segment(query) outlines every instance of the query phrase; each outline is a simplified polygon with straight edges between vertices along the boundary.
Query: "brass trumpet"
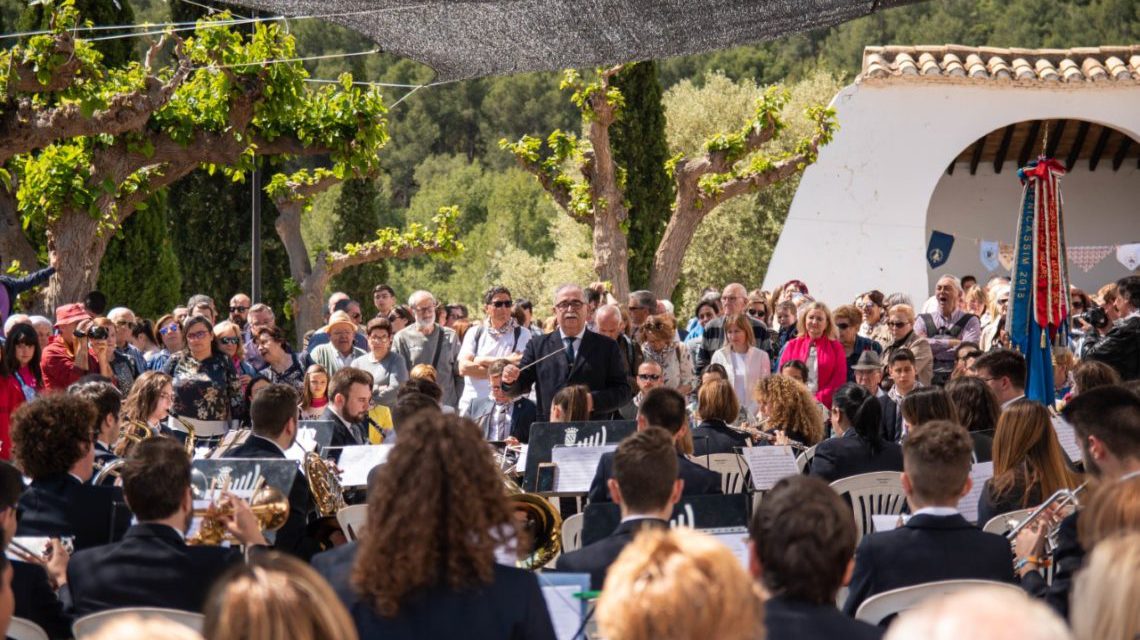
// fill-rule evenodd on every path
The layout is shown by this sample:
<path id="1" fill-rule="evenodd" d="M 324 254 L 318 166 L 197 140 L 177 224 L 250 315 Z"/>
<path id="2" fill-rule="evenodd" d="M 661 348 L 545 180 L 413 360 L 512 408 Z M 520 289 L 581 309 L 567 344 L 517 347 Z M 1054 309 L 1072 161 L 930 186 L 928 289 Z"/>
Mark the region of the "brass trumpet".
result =
<path id="1" fill-rule="evenodd" d="M 1074 489 L 1061 489 L 1057 491 L 1015 526 L 1005 535 L 1012 545 L 1022 530 L 1030 526 L 1050 510 L 1062 510 L 1080 505 L 1079 497 L 1086 489 L 1090 482 L 1086 481 Z M 1046 553 L 1051 555 L 1057 544 L 1057 537 L 1060 527 L 1059 523 L 1048 531 L 1046 539 Z"/>
<path id="2" fill-rule="evenodd" d="M 281 528 L 288 519 L 290 508 L 288 501 L 281 491 L 262 482 L 262 486 L 255 491 L 250 502 L 250 508 L 257 520 L 262 531 L 274 531 Z M 202 519 L 199 529 L 193 536 L 187 539 L 187 544 L 218 546 L 224 541 L 234 541 L 220 518 L 231 516 L 234 512 L 234 504 L 228 503 L 221 505 L 212 504 L 210 508 L 193 510 L 193 516 Z"/>

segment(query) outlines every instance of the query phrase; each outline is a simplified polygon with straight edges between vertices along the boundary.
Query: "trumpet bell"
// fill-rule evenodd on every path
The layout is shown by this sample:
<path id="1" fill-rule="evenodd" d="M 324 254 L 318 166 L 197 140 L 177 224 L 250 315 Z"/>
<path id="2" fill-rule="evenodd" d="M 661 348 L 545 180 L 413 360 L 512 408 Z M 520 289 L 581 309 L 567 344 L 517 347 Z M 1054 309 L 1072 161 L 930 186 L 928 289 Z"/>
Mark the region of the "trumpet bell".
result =
<path id="1" fill-rule="evenodd" d="M 281 491 L 273 487 L 266 485 L 256 492 L 250 501 L 250 508 L 258 522 L 260 529 L 264 532 L 280 529 L 288 519 L 290 508 L 288 500 Z M 224 541 L 233 541 L 220 518 L 233 514 L 234 509 L 232 505 L 226 505 L 213 509 L 194 509 L 192 516 L 201 519 L 199 530 L 195 535 L 187 539 L 187 543 L 193 545 L 219 545 Z"/>

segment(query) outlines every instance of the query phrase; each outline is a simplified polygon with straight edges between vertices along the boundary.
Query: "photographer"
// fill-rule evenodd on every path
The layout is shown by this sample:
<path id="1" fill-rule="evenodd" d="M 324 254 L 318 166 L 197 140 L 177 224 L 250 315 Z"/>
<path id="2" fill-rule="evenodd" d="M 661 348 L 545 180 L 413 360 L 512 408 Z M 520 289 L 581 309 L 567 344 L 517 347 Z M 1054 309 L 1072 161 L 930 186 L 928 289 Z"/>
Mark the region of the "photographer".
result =
<path id="1" fill-rule="evenodd" d="M 1125 381 L 1140 379 L 1140 276 L 1128 276 L 1116 281 L 1117 295 L 1113 303 L 1114 308 L 1119 318 L 1104 337 L 1091 343 L 1087 348 L 1083 358 L 1103 362 L 1113 367 Z"/>
<path id="2" fill-rule="evenodd" d="M 44 350 L 41 359 L 41 365 L 46 391 L 63 390 L 89 373 L 95 373 L 114 379 L 110 361 L 110 349 L 102 349 L 98 358 L 89 347 L 89 339 L 105 340 L 110 336 L 107 328 L 94 326 L 91 315 L 82 303 L 73 303 L 57 307 L 55 327 L 59 332 Z"/>

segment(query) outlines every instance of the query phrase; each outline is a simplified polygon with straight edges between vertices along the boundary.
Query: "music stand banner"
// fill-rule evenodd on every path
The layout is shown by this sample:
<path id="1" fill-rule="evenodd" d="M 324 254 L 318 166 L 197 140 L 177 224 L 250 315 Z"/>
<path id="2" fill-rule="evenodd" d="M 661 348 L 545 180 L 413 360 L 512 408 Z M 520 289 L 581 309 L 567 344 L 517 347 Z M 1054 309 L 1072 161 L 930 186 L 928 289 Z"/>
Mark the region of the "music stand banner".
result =
<path id="1" fill-rule="evenodd" d="M 675 506 L 670 521 L 673 526 L 682 526 L 698 529 L 716 529 L 734 527 L 747 527 L 749 518 L 748 509 L 748 496 L 744 494 L 730 494 L 728 495 L 705 495 L 683 496 Z M 601 502 L 588 504 L 584 511 L 583 529 L 581 538 L 583 547 L 611 535 L 621 522 L 620 506 L 611 502 Z"/>
<path id="2" fill-rule="evenodd" d="M 532 425 L 529 439 L 523 488 L 527 491 L 537 491 L 537 472 L 539 464 L 552 461 L 554 446 L 599 446 L 617 443 L 636 432 L 636 421 L 625 420 L 594 421 L 551 423 L 536 422 Z"/>

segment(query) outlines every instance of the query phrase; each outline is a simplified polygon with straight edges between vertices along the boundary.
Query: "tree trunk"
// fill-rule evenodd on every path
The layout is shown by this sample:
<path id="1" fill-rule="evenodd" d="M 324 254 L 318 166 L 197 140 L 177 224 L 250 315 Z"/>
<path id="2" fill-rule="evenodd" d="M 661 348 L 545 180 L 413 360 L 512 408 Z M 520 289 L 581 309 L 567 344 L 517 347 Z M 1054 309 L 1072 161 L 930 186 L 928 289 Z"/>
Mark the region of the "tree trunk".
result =
<path id="1" fill-rule="evenodd" d="M 617 183 L 617 169 L 614 161 L 609 129 L 614 119 L 613 107 L 599 98 L 594 101 L 595 117 L 590 124 L 589 136 L 594 156 L 593 161 L 594 172 L 590 184 L 591 193 L 594 203 L 593 246 L 595 271 L 601 280 L 609 282 L 614 296 L 619 300 L 625 300 L 629 293 L 628 260 L 628 240 L 622 227 L 627 218 L 627 212 L 624 205 L 624 195 Z"/>
<path id="2" fill-rule="evenodd" d="M 670 299 L 680 279 L 684 256 L 701 221 L 707 212 L 697 208 L 696 203 L 704 203 L 696 193 L 696 182 L 679 181 L 673 211 L 656 251 L 648 289 L 659 299 Z M 716 251 L 717 247 L 709 247 L 709 251 Z"/>
<path id="3" fill-rule="evenodd" d="M 50 280 L 45 295 L 45 305 L 49 311 L 67 303 L 82 302 L 89 292 L 95 289 L 102 260 L 112 233 L 105 230 L 100 234 L 99 222 L 85 211 L 67 208 L 54 221 L 49 222 L 47 230 L 49 242 L 53 244 L 58 255 L 59 267 Z M 146 269 L 147 265 L 139 264 L 138 269 Z"/>
<path id="4" fill-rule="evenodd" d="M 0 188 L 0 266 L 5 268 L 14 260 L 19 260 L 21 270 L 34 271 L 39 268 L 36 250 L 28 240 L 22 227 L 21 219 L 16 207 L 15 194 Z"/>
<path id="5" fill-rule="evenodd" d="M 319 265 L 316 274 L 309 258 L 301 231 L 301 216 L 304 208 L 302 203 L 297 201 L 279 200 L 275 203 L 278 210 L 278 216 L 275 222 L 275 228 L 285 247 L 289 259 L 290 275 L 297 287 L 292 293 L 290 301 L 294 317 L 294 324 L 297 333 L 296 344 L 301 345 L 305 332 L 320 327 L 323 323 L 323 292 L 329 278 L 323 265 Z"/>

